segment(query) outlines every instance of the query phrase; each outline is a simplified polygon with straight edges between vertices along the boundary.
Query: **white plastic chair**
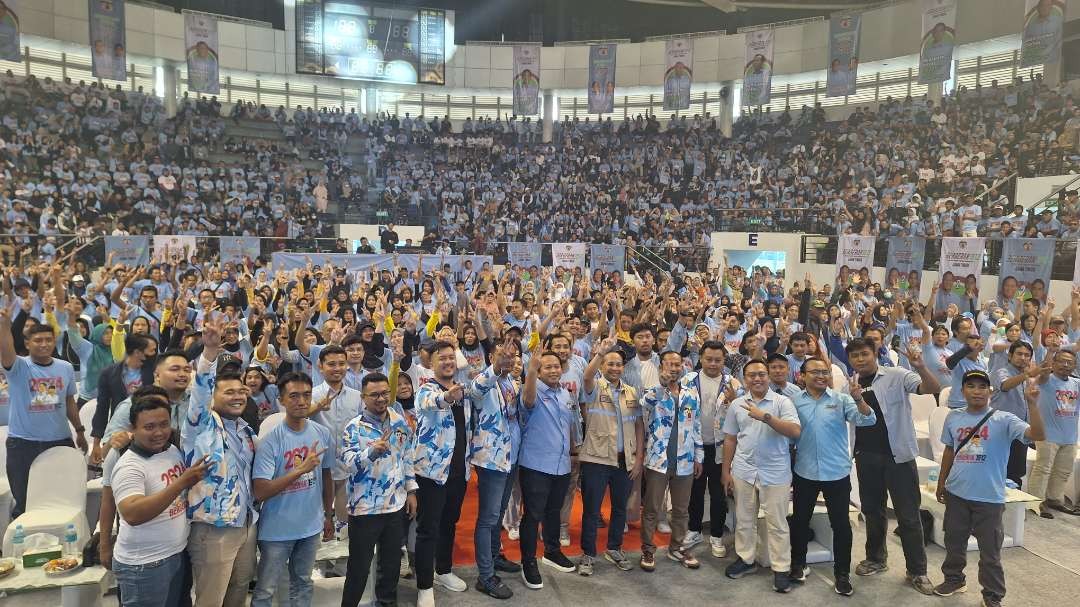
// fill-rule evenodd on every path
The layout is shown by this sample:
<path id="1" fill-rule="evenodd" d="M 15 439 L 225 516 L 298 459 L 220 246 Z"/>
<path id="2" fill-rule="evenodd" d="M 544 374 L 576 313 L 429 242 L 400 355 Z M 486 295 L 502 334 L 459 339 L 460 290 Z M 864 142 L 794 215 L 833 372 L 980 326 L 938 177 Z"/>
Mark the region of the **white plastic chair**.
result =
<path id="1" fill-rule="evenodd" d="M 937 407 L 931 411 L 929 422 L 929 441 L 934 461 L 940 464 L 945 450 L 945 445 L 940 440 L 942 431 L 944 427 L 945 420 L 950 411 L 947 407 Z"/>
<path id="2" fill-rule="evenodd" d="M 16 525 L 22 525 L 26 536 L 43 531 L 62 539 L 68 524 L 73 524 L 78 534 L 79 549 L 89 540 L 89 530 L 85 514 L 86 494 L 86 467 L 84 454 L 72 447 L 52 447 L 37 457 L 30 468 L 25 512 L 7 525 L 3 547 L 4 553 L 9 555 Z"/>
<path id="3" fill-rule="evenodd" d="M 951 386 L 946 386 L 942 388 L 937 401 L 941 407 L 946 408 L 948 407 L 948 402 L 951 392 Z"/>
<path id="4" fill-rule="evenodd" d="M 0 426 L 0 527 L 5 528 L 10 521 L 10 515 L 12 503 L 12 496 L 9 483 L 6 477 L 6 439 L 8 435 L 8 426 Z"/>

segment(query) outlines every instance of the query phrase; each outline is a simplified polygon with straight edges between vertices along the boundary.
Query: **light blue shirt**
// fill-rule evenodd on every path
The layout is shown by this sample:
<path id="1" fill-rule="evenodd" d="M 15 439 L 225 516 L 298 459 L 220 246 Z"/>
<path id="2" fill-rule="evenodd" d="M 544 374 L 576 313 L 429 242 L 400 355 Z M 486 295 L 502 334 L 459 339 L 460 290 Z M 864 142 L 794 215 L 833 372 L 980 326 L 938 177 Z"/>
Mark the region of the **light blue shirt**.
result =
<path id="1" fill-rule="evenodd" d="M 1023 382 L 1010 390 L 1005 390 L 1002 385 L 1005 381 L 1022 373 L 1010 364 L 1006 365 L 991 372 L 991 384 L 994 390 L 991 396 L 990 405 L 994 409 L 1011 413 L 1026 421 L 1028 416 L 1028 412 L 1025 398 L 1023 394 Z"/>
<path id="2" fill-rule="evenodd" d="M 945 486 L 948 492 L 967 500 L 992 503 L 1004 503 L 1006 469 L 1013 440 L 1022 440 L 1029 426 L 1013 414 L 1002 411 L 994 411 L 992 416 L 983 424 L 978 433 L 955 455 Z M 965 408 L 951 411 L 946 418 L 940 439 L 945 445 L 955 449 L 987 412 L 971 413 Z"/>
<path id="3" fill-rule="evenodd" d="M 767 486 L 790 485 L 792 478 L 788 438 L 772 429 L 768 424 L 751 418 L 743 404 L 754 404 L 760 409 L 784 421 L 800 423 L 799 415 L 789 398 L 770 391 L 757 403 L 749 393 L 734 400 L 728 409 L 723 428 L 724 434 L 737 437 L 736 449 L 731 466 L 731 475 L 749 484 Z"/>
<path id="4" fill-rule="evenodd" d="M 866 416 L 860 413 L 852 397 L 827 388 L 820 398 L 814 399 L 808 392 L 803 391 L 793 399 L 802 428 L 801 433 L 796 442 L 797 448 L 794 473 L 805 479 L 819 481 L 833 481 L 842 479 L 850 475 L 851 463 L 848 422 L 864 427 L 876 424 L 876 415 L 872 409 Z"/>
<path id="5" fill-rule="evenodd" d="M 972 360 L 966 357 L 960 360 L 957 364 L 951 371 L 951 385 L 952 387 L 947 404 L 948 407 L 954 409 L 968 407 L 963 395 L 963 375 L 967 372 L 973 370 L 979 370 L 987 372 L 987 368 L 980 355 L 979 360 Z"/>
<path id="6" fill-rule="evenodd" d="M 1038 402 L 1041 416 L 1045 426 L 1045 441 L 1059 445 L 1076 445 L 1078 438 L 1078 414 L 1077 401 L 1080 396 L 1080 380 L 1070 376 L 1063 380 L 1052 373 L 1045 383 L 1040 385 L 1040 394 Z"/>
<path id="7" fill-rule="evenodd" d="M 71 363 L 53 358 L 49 365 L 38 365 L 28 357 L 18 356 L 10 369 L 5 369 L 8 383 L 10 411 L 8 432 L 10 436 L 32 441 L 55 441 L 71 438 L 67 415 L 67 399 L 76 395 L 75 373 Z"/>
<path id="8" fill-rule="evenodd" d="M 896 463 L 902 463 L 914 460 L 919 455 L 911 411 L 909 395 L 918 393 L 922 380 L 920 376 L 912 371 L 897 367 L 879 367 L 869 389 L 873 391 L 883 415 L 887 430 L 892 454 Z"/>
<path id="9" fill-rule="evenodd" d="M 523 424 L 519 464 L 529 469 L 553 475 L 570 474 L 570 449 L 576 442 L 579 414 L 575 399 L 561 385 L 553 388 L 538 380 L 536 387 L 536 399 L 532 408 L 523 405 L 521 413 Z"/>
<path id="10" fill-rule="evenodd" d="M 279 493 L 262 503 L 259 520 L 258 537 L 259 541 L 283 541 L 304 539 L 322 532 L 322 517 L 312 515 L 322 510 L 323 471 L 331 468 L 335 460 L 335 443 L 326 427 L 314 421 L 307 421 L 300 432 L 294 431 L 284 422 L 276 426 L 260 440 L 255 455 L 252 478 L 271 480 L 288 474 L 294 466 L 307 457 L 312 449 L 325 451 L 321 457 L 321 466 L 303 475 Z"/>

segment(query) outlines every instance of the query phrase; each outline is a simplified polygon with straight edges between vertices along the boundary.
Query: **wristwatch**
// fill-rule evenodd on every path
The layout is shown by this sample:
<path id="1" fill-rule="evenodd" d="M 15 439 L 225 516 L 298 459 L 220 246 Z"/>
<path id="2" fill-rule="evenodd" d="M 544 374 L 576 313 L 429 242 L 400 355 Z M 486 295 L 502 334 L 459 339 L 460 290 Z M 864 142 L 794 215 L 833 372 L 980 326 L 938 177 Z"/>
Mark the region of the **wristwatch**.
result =
<path id="1" fill-rule="evenodd" d="M 763 416 L 762 421 L 766 423 L 770 422 L 769 421 L 772 417 L 770 413 L 765 413 Z"/>

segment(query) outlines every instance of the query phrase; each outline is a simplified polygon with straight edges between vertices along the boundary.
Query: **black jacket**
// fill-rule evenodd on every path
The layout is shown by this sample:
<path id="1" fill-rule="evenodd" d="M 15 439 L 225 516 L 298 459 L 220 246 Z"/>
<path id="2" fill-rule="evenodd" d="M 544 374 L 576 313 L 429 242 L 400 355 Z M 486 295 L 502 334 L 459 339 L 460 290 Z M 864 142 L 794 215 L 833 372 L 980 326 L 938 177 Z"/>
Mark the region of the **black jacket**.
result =
<path id="1" fill-rule="evenodd" d="M 97 407 L 92 422 L 91 437 L 102 439 L 108 422 L 117 405 L 129 396 L 124 381 L 124 370 L 126 363 L 122 361 L 104 368 L 98 383 Z M 141 368 L 141 377 L 142 385 L 147 386 L 152 385 L 154 381 L 154 363 L 147 361 Z"/>

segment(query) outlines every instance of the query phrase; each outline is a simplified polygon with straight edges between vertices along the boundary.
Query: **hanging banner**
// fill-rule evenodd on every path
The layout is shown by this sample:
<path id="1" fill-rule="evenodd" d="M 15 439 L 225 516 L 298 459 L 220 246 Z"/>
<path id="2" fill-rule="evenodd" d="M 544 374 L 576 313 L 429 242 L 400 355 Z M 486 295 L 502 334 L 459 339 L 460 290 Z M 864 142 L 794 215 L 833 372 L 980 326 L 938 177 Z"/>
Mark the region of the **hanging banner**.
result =
<path id="1" fill-rule="evenodd" d="M 970 277 L 977 279 L 981 276 L 983 267 L 983 258 L 985 251 L 984 237 L 949 237 L 942 239 L 942 244 L 939 268 L 941 281 L 946 284 L 954 284 L 953 289 L 963 293 L 965 281 Z"/>
<path id="2" fill-rule="evenodd" d="M 92 51 L 92 72 L 94 76 L 106 80 L 122 81 L 127 79 L 126 65 L 125 0 L 89 0 L 89 35 Z"/>
<path id="3" fill-rule="evenodd" d="M 191 91 L 216 95 L 220 92 L 219 81 L 218 26 L 217 21 L 211 16 L 193 13 L 185 13 L 185 42 L 188 78 L 188 87 Z"/>
<path id="4" fill-rule="evenodd" d="M 663 107 L 664 111 L 689 110 L 692 80 L 693 48 L 690 38 L 674 38 L 666 41 L 666 68 L 664 80 L 664 88 Z"/>
<path id="5" fill-rule="evenodd" d="M 590 45 L 589 67 L 588 112 L 593 114 L 614 113 L 616 55 L 617 46 L 613 44 Z"/>
<path id="6" fill-rule="evenodd" d="M 551 243 L 552 264 L 554 268 L 560 267 L 570 269 L 577 267 L 583 270 L 586 269 L 586 257 L 587 243 Z"/>
<path id="7" fill-rule="evenodd" d="M 245 258 L 253 260 L 257 259 L 261 253 L 261 240 L 257 237 L 227 237 L 223 236 L 219 238 L 219 254 L 220 260 L 224 263 L 230 262 L 237 263 L 242 263 Z"/>
<path id="8" fill-rule="evenodd" d="M 1024 68 L 1047 63 L 1057 63 L 1061 57 L 1063 26 L 1065 18 L 1065 0 L 1026 0 L 1024 23 L 1020 56 L 1020 67 Z"/>
<path id="9" fill-rule="evenodd" d="M 920 297 L 921 275 L 923 270 L 925 253 L 925 238 L 919 237 L 891 237 L 888 241 L 888 263 L 886 269 L 886 281 L 884 285 L 886 289 L 892 290 L 897 297 L 907 297 L 916 298 Z"/>
<path id="10" fill-rule="evenodd" d="M 508 260 L 511 266 L 516 265 L 524 268 L 528 268 L 534 266 L 540 267 L 542 264 L 542 244 L 530 242 L 509 242 L 507 245 Z"/>
<path id="11" fill-rule="evenodd" d="M 514 74 L 513 87 L 513 115 L 518 116 L 530 116 L 539 114 L 540 74 L 540 65 L 541 45 L 519 45 L 513 47 Z"/>
<path id="12" fill-rule="evenodd" d="M 748 32 L 746 36 L 745 62 L 741 100 L 743 106 L 757 106 L 766 104 L 770 102 L 771 80 L 773 62 L 774 30 L 766 29 Z"/>
<path id="13" fill-rule="evenodd" d="M 330 254 L 284 253 L 276 252 L 271 254 L 271 264 L 274 271 L 280 270 L 287 271 L 305 268 L 309 261 L 314 265 L 324 266 L 329 263 L 336 268 L 342 268 L 349 272 L 369 271 L 373 265 L 378 270 L 386 269 L 393 270 L 397 267 L 407 268 L 410 272 L 416 270 L 419 264 L 420 254 L 354 254 L 334 253 Z M 490 268 L 493 262 L 492 256 L 472 255 L 447 255 L 438 257 L 439 261 L 437 265 L 441 267 L 442 263 L 450 264 L 450 271 L 457 272 L 464 270 L 465 261 L 472 261 L 472 271 L 479 271 L 485 264 Z M 436 269 L 435 256 L 427 254 L 424 267 L 430 270 Z"/>
<path id="14" fill-rule="evenodd" d="M 105 248 L 107 262 L 114 266 L 122 264 L 129 267 L 142 266 L 148 265 L 150 260 L 150 236 L 105 236 Z"/>
<path id="15" fill-rule="evenodd" d="M 853 273 L 858 273 L 865 268 L 867 273 L 874 271 L 874 247 L 877 242 L 873 237 L 864 237 L 858 234 L 843 234 L 839 239 L 839 250 L 836 254 L 836 260 L 837 272 L 841 274 L 848 274 L 842 270 L 846 268 Z"/>
<path id="16" fill-rule="evenodd" d="M 1080 254 L 1077 254 L 1074 264 L 1074 271 L 1073 286 L 1080 289 Z"/>
<path id="17" fill-rule="evenodd" d="M 20 38 L 20 26 L 19 19 L 12 7 L 3 0 L 0 0 L 0 59 L 8 61 L 20 61 L 22 57 L 21 53 Z"/>
<path id="18" fill-rule="evenodd" d="M 1018 297 L 1022 300 L 1034 297 L 1045 303 L 1049 287 L 1054 255 L 1055 239 L 1018 238 L 1005 239 L 999 275 L 998 297 L 1000 301 L 1011 301 Z"/>
<path id="19" fill-rule="evenodd" d="M 607 244 L 591 244 L 589 257 L 591 271 L 600 270 L 604 272 L 622 272 L 625 268 L 625 246 L 621 245 Z"/>
<path id="20" fill-rule="evenodd" d="M 827 82 L 826 97 L 837 97 L 855 94 L 856 90 L 861 15 L 834 15 L 830 17 L 829 38 L 829 52 L 830 66 L 827 72 Z"/>
<path id="21" fill-rule="evenodd" d="M 173 256 L 178 255 L 188 260 L 195 253 L 198 241 L 196 236 L 184 235 L 153 235 L 153 248 L 152 261 L 155 263 L 168 262 Z"/>
<path id="22" fill-rule="evenodd" d="M 919 83 L 927 84 L 947 81 L 950 77 L 956 38 L 955 26 L 956 12 L 956 0 L 924 0 L 922 19 L 922 28 L 923 34 L 920 48 L 919 71 Z"/>

